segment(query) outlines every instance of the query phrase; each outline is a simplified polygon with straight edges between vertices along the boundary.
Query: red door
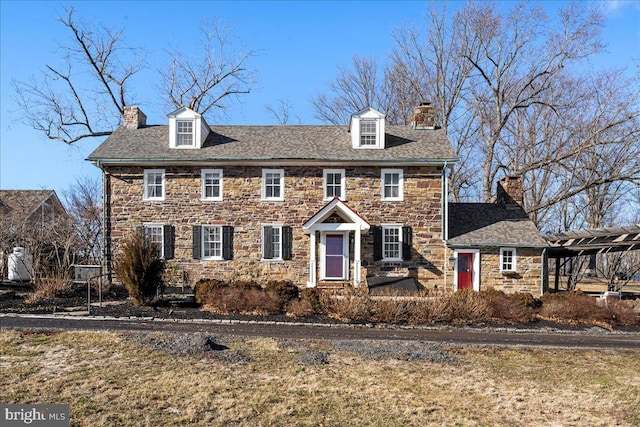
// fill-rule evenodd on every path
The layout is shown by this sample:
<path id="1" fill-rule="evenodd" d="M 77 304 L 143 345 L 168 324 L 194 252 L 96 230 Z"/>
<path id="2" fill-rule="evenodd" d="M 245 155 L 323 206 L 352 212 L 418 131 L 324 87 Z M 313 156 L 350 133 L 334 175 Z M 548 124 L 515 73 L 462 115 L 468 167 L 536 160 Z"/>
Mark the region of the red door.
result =
<path id="1" fill-rule="evenodd" d="M 326 234 L 325 275 L 326 279 L 344 279 L 344 235 L 340 234 L 335 235 L 331 234 Z"/>
<path id="2" fill-rule="evenodd" d="M 472 267 L 473 259 L 473 253 L 458 253 L 458 289 L 473 289 L 473 271 Z"/>

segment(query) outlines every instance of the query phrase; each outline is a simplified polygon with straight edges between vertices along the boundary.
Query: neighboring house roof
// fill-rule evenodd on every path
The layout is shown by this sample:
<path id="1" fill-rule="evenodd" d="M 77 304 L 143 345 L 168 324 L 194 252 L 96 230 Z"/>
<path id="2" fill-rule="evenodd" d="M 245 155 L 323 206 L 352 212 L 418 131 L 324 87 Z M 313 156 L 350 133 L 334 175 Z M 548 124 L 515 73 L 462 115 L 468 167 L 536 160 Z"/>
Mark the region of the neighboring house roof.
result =
<path id="1" fill-rule="evenodd" d="M 54 190 L 0 190 L 0 217 L 3 221 L 6 220 L 12 223 L 26 220 L 38 210 L 48 200 L 52 199 L 55 209 L 59 211 L 65 211 Z"/>
<path id="2" fill-rule="evenodd" d="M 254 162 L 279 160 L 285 162 L 293 160 L 313 162 L 386 163 L 412 163 L 421 164 L 455 162 L 457 157 L 443 130 L 415 130 L 407 126 L 386 126 L 386 149 L 353 149 L 347 126 L 312 125 L 246 126 L 210 126 L 211 132 L 201 149 L 183 149 L 169 148 L 169 126 L 144 126 L 138 129 L 119 128 L 89 156 L 88 160 L 101 164 L 145 164 L 215 162 Z"/>
<path id="3" fill-rule="evenodd" d="M 448 207 L 449 229 L 447 244 L 451 246 L 485 246 L 498 247 L 503 246 L 543 248 L 549 246 L 527 214 L 522 208 L 507 208 L 495 203 L 449 203 Z"/>

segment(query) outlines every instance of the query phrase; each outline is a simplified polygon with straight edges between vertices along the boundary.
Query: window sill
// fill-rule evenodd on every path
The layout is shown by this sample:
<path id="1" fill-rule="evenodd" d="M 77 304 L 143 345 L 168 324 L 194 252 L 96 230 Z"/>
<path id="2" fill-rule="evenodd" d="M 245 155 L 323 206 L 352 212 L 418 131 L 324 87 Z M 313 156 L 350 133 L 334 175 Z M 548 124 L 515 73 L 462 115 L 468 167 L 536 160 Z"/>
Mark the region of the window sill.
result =
<path id="1" fill-rule="evenodd" d="M 521 276 L 518 271 L 512 270 L 503 270 L 502 269 L 501 274 L 506 277 L 517 278 L 521 277 Z"/>
<path id="2" fill-rule="evenodd" d="M 223 199 L 221 198 L 201 198 L 200 201 L 205 202 L 210 202 L 223 201 Z"/>
<path id="3" fill-rule="evenodd" d="M 164 201 L 166 201 L 165 200 L 164 196 L 163 198 L 143 198 L 143 201 L 147 202 Z"/>

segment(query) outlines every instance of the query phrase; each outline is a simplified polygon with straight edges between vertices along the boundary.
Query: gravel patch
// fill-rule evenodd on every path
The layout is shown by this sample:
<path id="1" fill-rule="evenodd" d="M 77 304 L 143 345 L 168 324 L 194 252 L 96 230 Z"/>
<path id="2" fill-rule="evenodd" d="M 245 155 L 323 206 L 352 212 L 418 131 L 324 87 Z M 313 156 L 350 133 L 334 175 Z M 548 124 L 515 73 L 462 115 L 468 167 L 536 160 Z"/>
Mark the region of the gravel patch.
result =
<path id="1" fill-rule="evenodd" d="M 437 363 L 454 364 L 460 364 L 461 362 L 447 353 L 441 345 L 425 342 L 401 341 L 342 340 L 331 342 L 337 351 L 342 351 L 354 353 L 360 357 L 373 360 L 394 359 L 404 361 L 425 361 Z"/>
<path id="2" fill-rule="evenodd" d="M 233 350 L 219 342 L 219 338 L 209 334 L 197 332 L 193 333 L 165 333 L 159 332 L 146 334 L 142 333 L 133 335 L 132 339 L 136 342 L 146 347 L 163 351 L 175 356 L 207 357 L 231 364 L 244 364 L 249 362 L 250 358 L 241 350 Z"/>
<path id="3" fill-rule="evenodd" d="M 300 363 L 308 365 L 325 365 L 329 363 L 329 352 L 323 352 L 311 349 L 307 349 L 301 354 L 299 359 Z"/>

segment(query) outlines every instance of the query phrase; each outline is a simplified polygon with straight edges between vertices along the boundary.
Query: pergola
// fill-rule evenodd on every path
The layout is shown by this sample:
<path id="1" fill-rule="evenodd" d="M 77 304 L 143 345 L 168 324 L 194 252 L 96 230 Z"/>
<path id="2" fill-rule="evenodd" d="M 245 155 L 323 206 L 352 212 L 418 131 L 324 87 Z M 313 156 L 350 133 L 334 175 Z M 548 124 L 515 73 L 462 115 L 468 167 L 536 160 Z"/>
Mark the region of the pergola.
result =
<path id="1" fill-rule="evenodd" d="M 555 268 L 555 290 L 558 290 L 560 271 L 561 266 L 567 263 L 566 259 L 571 260 L 579 256 L 588 255 L 601 254 L 613 252 L 623 252 L 640 249 L 640 224 L 626 226 L 608 227 L 600 229 L 572 231 L 561 232 L 544 236 L 549 243 L 549 247 L 547 253 L 548 258 L 556 259 Z M 562 258 L 563 262 L 559 262 Z"/>

